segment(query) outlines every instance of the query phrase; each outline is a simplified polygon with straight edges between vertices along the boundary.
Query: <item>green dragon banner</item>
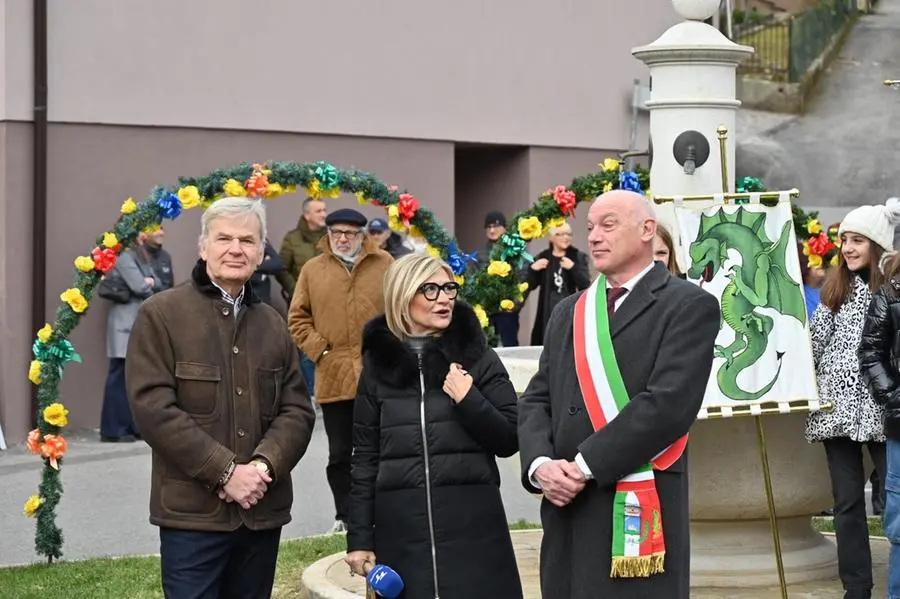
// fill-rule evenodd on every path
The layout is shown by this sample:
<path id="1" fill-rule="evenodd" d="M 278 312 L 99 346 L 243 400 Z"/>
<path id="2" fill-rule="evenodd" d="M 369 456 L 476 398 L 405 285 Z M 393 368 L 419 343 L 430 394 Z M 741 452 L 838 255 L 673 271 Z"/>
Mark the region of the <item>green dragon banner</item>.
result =
<path id="1" fill-rule="evenodd" d="M 808 400 L 810 410 L 818 409 L 818 393 L 815 380 L 799 261 L 798 247 L 793 225 L 790 199 L 786 191 L 776 206 L 768 207 L 756 202 L 740 205 L 721 205 L 694 210 L 684 202 L 675 205 L 683 264 L 687 265 L 687 278 L 719 298 L 721 310 L 721 329 L 716 343 L 713 370 L 707 389 L 701 418 L 713 412 L 727 417 L 735 407 L 757 404 L 777 404 L 785 407 L 790 403 Z"/>

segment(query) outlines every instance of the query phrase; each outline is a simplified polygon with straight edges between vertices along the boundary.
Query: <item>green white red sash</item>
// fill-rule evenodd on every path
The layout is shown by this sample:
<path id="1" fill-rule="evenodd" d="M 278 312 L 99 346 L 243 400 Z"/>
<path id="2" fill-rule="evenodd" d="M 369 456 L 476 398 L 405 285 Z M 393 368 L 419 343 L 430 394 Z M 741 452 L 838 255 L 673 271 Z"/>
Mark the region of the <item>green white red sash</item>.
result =
<path id="1" fill-rule="evenodd" d="M 685 435 L 632 474 L 627 475 L 617 483 L 613 511 L 613 521 L 611 577 L 646 577 L 663 572 L 665 551 L 660 504 L 655 484 L 653 468 L 664 470 L 673 464 L 683 453 L 688 439 Z M 574 347 L 577 376 L 586 408 L 595 431 L 600 430 L 615 418 L 630 400 L 615 357 L 607 314 L 606 291 L 606 278 L 601 274 L 576 302 L 574 325 Z"/>

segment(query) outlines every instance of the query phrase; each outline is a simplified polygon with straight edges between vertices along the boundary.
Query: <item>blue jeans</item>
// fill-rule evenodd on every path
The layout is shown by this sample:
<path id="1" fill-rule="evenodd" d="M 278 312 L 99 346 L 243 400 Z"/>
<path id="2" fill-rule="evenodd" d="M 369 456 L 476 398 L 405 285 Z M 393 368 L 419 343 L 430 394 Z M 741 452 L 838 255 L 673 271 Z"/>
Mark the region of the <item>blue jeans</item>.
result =
<path id="1" fill-rule="evenodd" d="M 315 396 L 315 371 L 316 373 L 315 363 L 300 350 L 300 364 L 303 375 L 306 382 L 308 391 L 311 398 Z"/>
<path id="2" fill-rule="evenodd" d="M 888 439 L 887 444 L 887 475 L 884 484 L 886 495 L 883 523 L 884 532 L 891 543 L 889 559 L 888 578 L 887 584 L 888 590 L 888 599 L 900 599 L 900 441 Z"/>

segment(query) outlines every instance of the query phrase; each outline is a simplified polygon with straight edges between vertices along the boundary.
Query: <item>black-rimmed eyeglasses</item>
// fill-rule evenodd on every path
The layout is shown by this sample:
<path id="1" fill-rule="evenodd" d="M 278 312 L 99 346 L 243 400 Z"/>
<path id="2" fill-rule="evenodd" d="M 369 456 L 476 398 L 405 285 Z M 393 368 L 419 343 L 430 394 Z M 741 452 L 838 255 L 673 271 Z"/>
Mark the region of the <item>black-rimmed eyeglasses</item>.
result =
<path id="1" fill-rule="evenodd" d="M 459 283 L 453 282 L 448 282 L 443 284 L 431 283 L 426 283 L 420 286 L 418 290 L 428 301 L 436 301 L 438 298 L 442 290 L 448 299 L 454 299 L 457 297 L 460 287 Z"/>
<path id="2" fill-rule="evenodd" d="M 359 239 L 366 233 L 362 230 L 346 230 L 340 229 L 328 228 L 328 232 L 330 236 L 336 239 L 343 237 L 349 240 L 354 239 Z"/>

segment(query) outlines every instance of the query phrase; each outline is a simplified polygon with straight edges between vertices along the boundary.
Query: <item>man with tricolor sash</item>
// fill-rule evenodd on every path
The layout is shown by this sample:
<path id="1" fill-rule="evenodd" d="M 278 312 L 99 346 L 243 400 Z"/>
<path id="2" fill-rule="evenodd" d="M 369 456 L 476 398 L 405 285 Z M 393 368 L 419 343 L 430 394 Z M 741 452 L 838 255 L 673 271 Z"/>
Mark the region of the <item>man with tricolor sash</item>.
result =
<path id="1" fill-rule="evenodd" d="M 594 265 L 600 274 L 588 290 L 565 299 L 556 307 L 548 324 L 539 368 L 520 403 L 519 432 L 524 484 L 529 491 L 543 493 L 541 512 L 544 529 L 540 567 L 543 598 L 689 599 L 690 553 L 686 436 L 700 409 L 713 361 L 713 349 L 720 323 L 718 301 L 710 293 L 671 275 L 663 264 L 652 261 L 656 221 L 649 203 L 642 195 L 617 189 L 599 196 L 588 213 L 589 245 Z"/>

